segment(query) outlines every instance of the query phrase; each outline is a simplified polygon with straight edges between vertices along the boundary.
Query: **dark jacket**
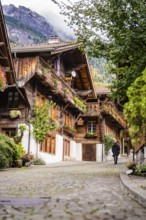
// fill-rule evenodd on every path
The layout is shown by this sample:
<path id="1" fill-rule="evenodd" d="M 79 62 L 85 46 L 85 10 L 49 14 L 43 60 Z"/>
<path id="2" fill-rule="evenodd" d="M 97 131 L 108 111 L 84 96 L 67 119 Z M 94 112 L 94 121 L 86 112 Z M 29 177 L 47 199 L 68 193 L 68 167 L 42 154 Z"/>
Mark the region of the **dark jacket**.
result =
<path id="1" fill-rule="evenodd" d="M 114 155 L 118 156 L 120 152 L 120 148 L 118 144 L 118 143 L 115 142 L 112 146 L 112 152 L 114 157 Z"/>

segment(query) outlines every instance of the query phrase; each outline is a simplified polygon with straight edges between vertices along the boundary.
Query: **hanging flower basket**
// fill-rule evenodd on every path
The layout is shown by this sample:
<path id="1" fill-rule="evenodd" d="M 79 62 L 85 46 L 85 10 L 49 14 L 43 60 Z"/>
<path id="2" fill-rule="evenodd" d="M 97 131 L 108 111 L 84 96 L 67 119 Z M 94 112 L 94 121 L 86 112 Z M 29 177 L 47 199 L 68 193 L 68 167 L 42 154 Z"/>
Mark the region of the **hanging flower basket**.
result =
<path id="1" fill-rule="evenodd" d="M 4 91 L 6 87 L 6 76 L 4 71 L 2 67 L 0 65 L 0 91 Z"/>

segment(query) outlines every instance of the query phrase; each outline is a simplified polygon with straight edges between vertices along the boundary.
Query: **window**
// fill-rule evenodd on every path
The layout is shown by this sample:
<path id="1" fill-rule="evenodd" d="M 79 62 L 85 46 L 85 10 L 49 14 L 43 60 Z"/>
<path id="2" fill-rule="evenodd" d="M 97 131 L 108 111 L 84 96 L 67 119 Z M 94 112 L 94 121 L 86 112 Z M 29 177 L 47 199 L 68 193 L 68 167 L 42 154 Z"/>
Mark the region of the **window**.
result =
<path id="1" fill-rule="evenodd" d="M 89 121 L 87 125 L 87 132 L 95 133 L 96 131 L 96 122 L 94 121 Z"/>
<path id="2" fill-rule="evenodd" d="M 19 93 L 17 92 L 9 92 L 8 95 L 8 108 L 18 108 L 19 102 Z"/>
<path id="3" fill-rule="evenodd" d="M 65 139 L 64 138 L 63 144 L 64 156 L 68 156 L 69 158 L 70 154 L 70 141 Z"/>
<path id="4" fill-rule="evenodd" d="M 2 128 L 2 133 L 7 135 L 12 138 L 12 137 L 16 136 L 16 128 Z"/>
<path id="5" fill-rule="evenodd" d="M 51 136 L 47 136 L 46 138 L 41 144 L 40 150 L 47 153 L 51 154 L 55 154 L 56 148 L 56 144 L 55 137 Z"/>
<path id="6" fill-rule="evenodd" d="M 64 125 L 66 126 L 73 127 L 73 116 L 71 114 L 65 113 L 64 114 Z"/>

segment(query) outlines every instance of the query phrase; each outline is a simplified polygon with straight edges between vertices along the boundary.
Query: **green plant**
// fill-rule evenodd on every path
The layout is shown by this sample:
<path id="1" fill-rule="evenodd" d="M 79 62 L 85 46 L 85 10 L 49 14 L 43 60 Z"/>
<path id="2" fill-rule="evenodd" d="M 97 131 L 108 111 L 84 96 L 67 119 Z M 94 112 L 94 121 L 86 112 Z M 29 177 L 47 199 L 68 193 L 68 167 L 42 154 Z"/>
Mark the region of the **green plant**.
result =
<path id="1" fill-rule="evenodd" d="M 7 136 L 3 134 L 0 134 L 0 168 L 11 167 L 15 167 L 16 165 L 16 161 L 20 159 L 20 158 L 17 147 L 13 140 L 12 140 Z"/>
<path id="2" fill-rule="evenodd" d="M 49 71 L 47 68 L 43 67 L 42 68 L 42 72 L 45 76 Z"/>
<path id="3" fill-rule="evenodd" d="M 88 137 L 97 137 L 97 136 L 96 132 L 87 132 L 85 136 Z"/>
<path id="4" fill-rule="evenodd" d="M 78 131 L 74 128 L 70 126 L 65 125 L 64 128 L 67 129 L 71 130 L 71 131 L 75 132 Z"/>
<path id="5" fill-rule="evenodd" d="M 33 122 L 32 122 L 34 130 L 33 133 L 35 138 L 38 144 L 39 143 L 40 143 L 45 139 L 47 131 L 52 130 L 50 131 L 57 129 L 57 121 L 51 119 L 51 117 L 49 113 L 49 110 L 52 105 L 54 105 L 54 103 L 52 103 L 52 104 L 47 101 L 45 101 L 41 107 L 41 109 L 36 103 L 35 108 L 35 118 Z"/>
<path id="6" fill-rule="evenodd" d="M 128 169 L 130 169 L 135 170 L 136 168 L 136 163 L 132 161 L 133 162 L 128 162 L 126 165 Z"/>
<path id="7" fill-rule="evenodd" d="M 146 164 L 138 166 L 137 166 L 134 171 L 134 174 L 140 176 L 145 176 L 146 174 Z"/>
<path id="8" fill-rule="evenodd" d="M 57 87 L 59 83 L 60 82 L 56 79 L 55 78 L 54 83 L 55 88 L 57 88 Z"/>
<path id="9" fill-rule="evenodd" d="M 114 141 L 113 140 L 113 136 L 111 135 L 105 135 L 103 139 L 104 147 L 105 151 L 105 155 L 107 156 L 109 152 L 109 151 L 112 147 Z"/>
<path id="10" fill-rule="evenodd" d="M 20 142 L 16 145 L 19 158 L 23 158 L 21 157 L 25 154 L 25 150 L 22 144 L 22 142 Z"/>
<path id="11" fill-rule="evenodd" d="M 84 113 L 86 110 L 86 106 L 79 98 L 75 97 L 73 98 L 76 106 L 81 108 L 83 111 Z"/>
<path id="12" fill-rule="evenodd" d="M 19 144 L 19 141 L 20 143 L 22 139 L 24 134 L 24 131 L 27 130 L 26 126 L 25 125 L 21 125 L 19 126 L 20 134 L 21 135 L 18 135 L 14 136 L 14 140 L 16 144 Z"/>
<path id="13" fill-rule="evenodd" d="M 20 125 L 19 128 L 20 132 L 23 132 L 27 130 L 27 129 L 25 125 Z"/>
<path id="14" fill-rule="evenodd" d="M 21 111 L 19 110 L 11 110 L 10 113 L 10 118 L 13 119 L 18 118 L 16 117 L 21 117 Z"/>
<path id="15" fill-rule="evenodd" d="M 69 89 L 67 88 L 65 88 L 63 89 L 65 97 L 69 92 Z"/>
<path id="16" fill-rule="evenodd" d="M 39 158 L 35 158 L 34 160 L 33 158 L 33 164 L 36 165 L 46 165 L 45 161 L 43 159 Z"/>

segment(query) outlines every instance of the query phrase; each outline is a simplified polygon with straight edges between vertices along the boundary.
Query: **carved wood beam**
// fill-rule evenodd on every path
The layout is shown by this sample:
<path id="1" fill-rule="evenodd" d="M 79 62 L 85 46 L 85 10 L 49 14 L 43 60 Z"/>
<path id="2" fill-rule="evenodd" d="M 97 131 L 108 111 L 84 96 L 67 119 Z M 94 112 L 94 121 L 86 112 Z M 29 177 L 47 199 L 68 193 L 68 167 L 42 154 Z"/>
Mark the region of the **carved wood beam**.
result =
<path id="1" fill-rule="evenodd" d="M 79 118 L 82 114 L 83 113 L 79 113 L 79 114 L 74 122 L 74 126 L 75 125 Z"/>
<path id="2" fill-rule="evenodd" d="M 67 108 L 70 104 L 69 102 L 67 105 L 66 103 L 66 105 L 61 111 L 62 114 Z"/>

